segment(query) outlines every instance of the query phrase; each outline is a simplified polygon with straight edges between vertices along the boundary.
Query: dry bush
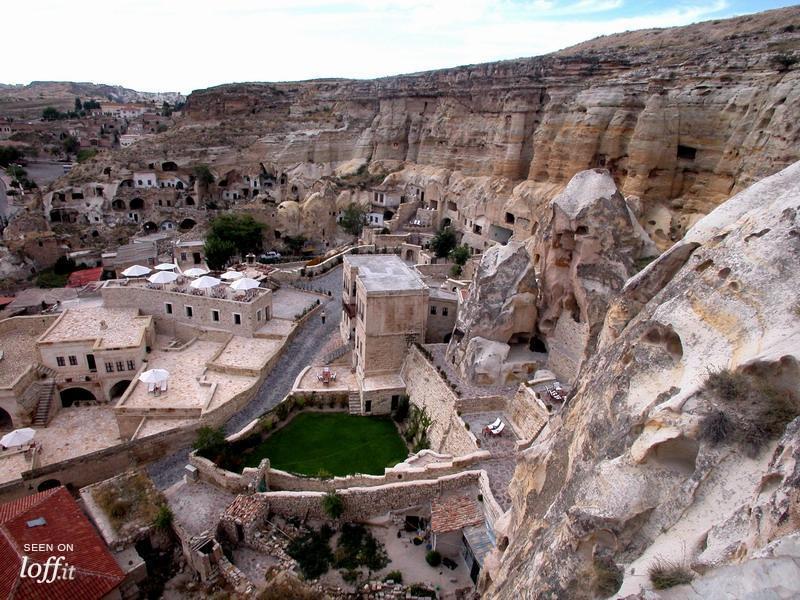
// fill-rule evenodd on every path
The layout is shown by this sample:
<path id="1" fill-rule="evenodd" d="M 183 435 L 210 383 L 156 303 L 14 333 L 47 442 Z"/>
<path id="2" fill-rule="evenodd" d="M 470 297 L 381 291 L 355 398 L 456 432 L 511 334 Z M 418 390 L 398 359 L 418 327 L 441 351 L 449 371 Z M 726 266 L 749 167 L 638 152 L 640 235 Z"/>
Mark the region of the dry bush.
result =
<path id="1" fill-rule="evenodd" d="M 666 589 L 679 585 L 690 583 L 693 579 L 693 575 L 689 568 L 682 562 L 678 562 L 661 557 L 657 557 L 648 568 L 648 574 L 651 582 L 654 588 L 659 590 Z"/>

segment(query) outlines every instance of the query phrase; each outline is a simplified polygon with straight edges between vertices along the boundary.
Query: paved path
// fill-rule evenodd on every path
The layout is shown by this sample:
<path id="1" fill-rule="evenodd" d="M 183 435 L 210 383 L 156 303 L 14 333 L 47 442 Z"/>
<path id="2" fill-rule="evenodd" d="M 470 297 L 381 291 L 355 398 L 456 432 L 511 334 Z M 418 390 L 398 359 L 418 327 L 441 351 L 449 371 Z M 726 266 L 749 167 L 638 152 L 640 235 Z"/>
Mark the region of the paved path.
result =
<path id="1" fill-rule="evenodd" d="M 297 376 L 303 368 L 315 360 L 321 358 L 319 355 L 329 338 L 337 332 L 341 316 L 341 304 L 342 272 L 338 266 L 309 284 L 314 288 L 331 291 L 332 295 L 324 307 L 327 316 L 324 326 L 318 313 L 304 323 L 265 379 L 252 401 L 232 417 L 225 425 L 226 434 L 233 433 L 277 404 L 290 390 Z M 159 489 L 165 489 L 182 477 L 184 467 L 188 462 L 189 449 L 185 448 L 149 465 L 148 471 Z"/>

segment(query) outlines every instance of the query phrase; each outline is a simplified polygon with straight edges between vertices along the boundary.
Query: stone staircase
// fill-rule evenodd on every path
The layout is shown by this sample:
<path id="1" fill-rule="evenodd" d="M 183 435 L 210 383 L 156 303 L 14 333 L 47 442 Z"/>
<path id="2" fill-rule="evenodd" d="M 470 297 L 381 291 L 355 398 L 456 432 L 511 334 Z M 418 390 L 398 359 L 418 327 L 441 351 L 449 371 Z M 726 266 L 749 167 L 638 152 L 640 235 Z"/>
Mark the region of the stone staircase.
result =
<path id="1" fill-rule="evenodd" d="M 351 390 L 348 395 L 349 405 L 349 413 L 353 415 L 361 415 L 361 404 L 360 395 L 358 391 L 353 391 Z"/>
<path id="2" fill-rule="evenodd" d="M 38 364 L 36 368 L 37 373 L 43 378 L 55 379 L 57 375 L 56 371 L 44 365 Z"/>
<path id="3" fill-rule="evenodd" d="M 33 427 L 46 427 L 49 423 L 52 413 L 52 405 L 55 394 L 55 381 L 51 378 L 38 383 L 38 391 L 37 406 L 33 422 Z"/>

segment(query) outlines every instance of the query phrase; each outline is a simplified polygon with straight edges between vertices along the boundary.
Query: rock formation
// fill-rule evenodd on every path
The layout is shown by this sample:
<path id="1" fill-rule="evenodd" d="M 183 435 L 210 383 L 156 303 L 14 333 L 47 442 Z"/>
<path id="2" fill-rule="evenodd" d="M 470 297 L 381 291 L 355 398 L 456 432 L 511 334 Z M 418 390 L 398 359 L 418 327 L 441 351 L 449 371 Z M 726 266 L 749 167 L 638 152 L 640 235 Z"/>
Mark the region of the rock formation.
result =
<path id="1" fill-rule="evenodd" d="M 736 590 L 735 597 L 747 589 L 781 590 L 776 598 L 798 595 L 798 474 L 800 354 L 800 308 L 796 297 L 800 278 L 800 162 L 738 194 L 693 226 L 681 243 L 629 280 L 608 319 L 601 350 L 584 365 L 569 404 L 560 416 L 551 420 L 518 464 L 511 488 L 513 506 L 500 533 L 501 548 L 490 562 L 488 598 L 585 598 L 609 596 L 621 584 L 620 597 L 647 590 L 646 597 L 702 597 L 717 585 Z M 658 561 L 671 560 L 696 581 L 665 592 L 654 592 L 648 571 Z"/>
<path id="2" fill-rule="evenodd" d="M 599 167 L 608 169 L 624 196 L 641 199 L 641 222 L 662 251 L 681 238 L 690 225 L 734 193 L 800 158 L 800 129 L 797 125 L 800 102 L 800 76 L 790 54 L 800 46 L 800 9 L 793 7 L 739 18 L 672 29 L 630 32 L 601 38 L 545 56 L 369 80 L 325 80 L 301 82 L 232 84 L 193 92 L 175 129 L 125 149 L 115 159 L 129 168 L 142 167 L 165 156 L 183 166 L 206 162 L 221 171 L 272 165 L 306 193 L 318 179 L 339 172 L 341 168 L 383 161 L 415 170 L 407 179 L 426 187 L 444 186 L 441 193 L 472 221 L 471 211 L 502 227 L 507 212 L 532 224 L 531 216 L 581 170 Z M 71 179 L 102 180 L 103 159 L 76 168 Z M 480 185 L 446 188 L 451 175 Z M 527 228 L 514 226 L 515 234 Z"/>
<path id="3" fill-rule="evenodd" d="M 572 381 L 580 365 L 593 351 L 610 302 L 622 288 L 627 279 L 636 271 L 638 262 L 643 258 L 656 256 L 659 252 L 641 227 L 607 170 L 586 170 L 575 175 L 562 193 L 551 201 L 549 212 L 540 222 L 536 232 L 529 242 L 540 285 L 538 330 L 547 340 L 550 352 L 549 367 L 563 379 Z"/>
<path id="4" fill-rule="evenodd" d="M 503 381 L 506 374 L 503 369 L 510 348 L 509 344 L 521 335 L 527 342 L 536 324 L 536 303 L 538 292 L 533 264 L 524 245 L 517 242 L 510 242 L 504 246 L 496 246 L 488 250 L 482 258 L 467 298 L 459 312 L 453 338 L 448 349 L 448 359 L 457 363 L 465 377 L 480 383 Z"/>

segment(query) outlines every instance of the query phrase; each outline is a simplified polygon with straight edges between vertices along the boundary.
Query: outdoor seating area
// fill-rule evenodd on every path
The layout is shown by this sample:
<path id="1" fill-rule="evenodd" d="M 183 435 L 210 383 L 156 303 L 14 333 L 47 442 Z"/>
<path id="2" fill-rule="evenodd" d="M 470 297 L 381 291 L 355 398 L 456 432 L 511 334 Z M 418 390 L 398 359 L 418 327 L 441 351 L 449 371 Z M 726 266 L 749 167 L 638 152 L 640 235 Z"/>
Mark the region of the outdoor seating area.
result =
<path id="1" fill-rule="evenodd" d="M 502 434 L 505 428 L 505 423 L 499 416 L 495 421 L 491 423 L 486 425 L 483 429 L 483 433 L 484 435 L 488 434 L 494 436 L 498 436 Z"/>
<path id="2" fill-rule="evenodd" d="M 208 271 L 198 268 L 192 268 L 182 272 L 176 272 L 177 266 L 168 262 L 155 266 L 155 273 L 148 267 L 135 264 L 122 272 L 124 279 L 114 280 L 106 285 L 141 287 L 148 289 L 172 292 L 197 296 L 204 296 L 241 302 L 250 302 L 259 295 L 260 281 L 249 277 L 238 271 L 225 272 L 219 279 L 208 275 Z"/>
<path id="3" fill-rule="evenodd" d="M 329 368 L 331 367 L 323 367 L 321 371 L 317 376 L 317 380 L 324 384 L 328 384 L 336 381 L 337 373 Z"/>

